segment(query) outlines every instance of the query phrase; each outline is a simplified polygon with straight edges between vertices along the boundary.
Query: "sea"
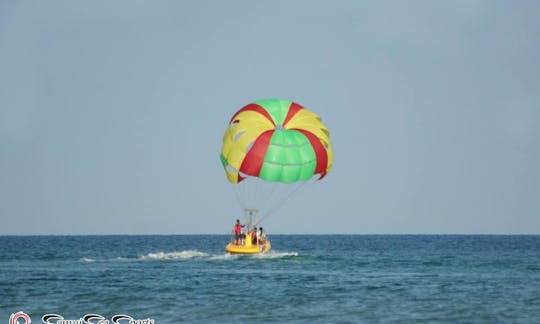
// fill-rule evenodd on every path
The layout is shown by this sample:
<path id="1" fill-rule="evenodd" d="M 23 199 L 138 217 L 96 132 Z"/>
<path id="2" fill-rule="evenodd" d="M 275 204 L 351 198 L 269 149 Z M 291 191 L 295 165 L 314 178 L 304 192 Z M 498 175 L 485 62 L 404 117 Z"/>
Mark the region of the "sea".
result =
<path id="1" fill-rule="evenodd" d="M 502 323 L 540 323 L 540 235 L 268 235 L 273 249 L 266 255 L 240 256 L 225 253 L 224 247 L 231 237 L 224 235 L 120 235 L 116 236 L 0 236 L 0 323 L 29 323 L 19 312 L 26 314 L 32 323 L 54 323 L 63 324 L 94 323 L 148 324 L 153 323 Z"/>

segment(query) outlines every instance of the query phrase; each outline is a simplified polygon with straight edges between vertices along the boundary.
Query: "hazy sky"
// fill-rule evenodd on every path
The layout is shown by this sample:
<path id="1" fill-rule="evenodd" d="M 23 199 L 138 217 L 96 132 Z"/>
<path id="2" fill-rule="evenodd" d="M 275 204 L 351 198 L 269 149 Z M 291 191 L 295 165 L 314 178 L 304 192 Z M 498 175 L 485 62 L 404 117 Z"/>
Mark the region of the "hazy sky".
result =
<path id="1" fill-rule="evenodd" d="M 268 233 L 540 233 L 540 1 L 198 1 L 0 1 L 0 234 L 168 234 L 228 233 L 241 210 L 219 160 L 223 133 L 232 114 L 250 101 L 265 98 L 291 99 L 318 113 L 330 130 L 335 157 L 332 172 L 322 181 L 305 185 L 285 206 L 264 221 Z"/>

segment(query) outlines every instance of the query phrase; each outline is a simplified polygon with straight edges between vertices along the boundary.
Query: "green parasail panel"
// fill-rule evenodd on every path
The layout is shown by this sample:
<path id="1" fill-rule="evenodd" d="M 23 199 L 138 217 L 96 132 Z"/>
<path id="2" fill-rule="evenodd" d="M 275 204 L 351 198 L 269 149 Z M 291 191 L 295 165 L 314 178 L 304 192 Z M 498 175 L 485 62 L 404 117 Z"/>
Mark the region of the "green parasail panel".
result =
<path id="1" fill-rule="evenodd" d="M 277 99 L 268 99 L 264 100 L 256 101 L 255 103 L 263 107 L 271 116 L 276 126 L 277 125 L 282 125 L 286 117 L 290 107 L 292 101 Z"/>
<path id="2" fill-rule="evenodd" d="M 227 167 L 228 163 L 227 159 L 222 155 L 224 154 L 220 154 L 220 159 L 222 164 L 224 168 Z"/>
<path id="3" fill-rule="evenodd" d="M 301 180 L 307 180 L 312 177 L 316 166 L 316 155 L 308 139 L 302 133 L 292 130 L 276 130 L 271 139 L 259 177 L 269 181 L 276 181 L 289 183 Z"/>

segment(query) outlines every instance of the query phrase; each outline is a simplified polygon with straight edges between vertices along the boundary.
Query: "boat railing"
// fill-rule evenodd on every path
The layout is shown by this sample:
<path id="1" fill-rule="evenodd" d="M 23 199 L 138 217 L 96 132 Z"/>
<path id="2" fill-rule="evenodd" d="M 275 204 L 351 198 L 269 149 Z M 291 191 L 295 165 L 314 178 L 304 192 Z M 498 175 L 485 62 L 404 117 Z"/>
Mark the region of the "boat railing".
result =
<path id="1" fill-rule="evenodd" d="M 241 237 L 237 242 L 236 235 L 232 231 L 230 239 L 230 243 L 235 245 L 242 246 L 248 246 L 246 247 L 255 246 L 259 246 L 264 245 L 266 240 L 265 236 L 261 237 L 256 236 L 256 239 L 253 239 L 253 233 L 250 232 L 246 233 L 242 233 Z"/>

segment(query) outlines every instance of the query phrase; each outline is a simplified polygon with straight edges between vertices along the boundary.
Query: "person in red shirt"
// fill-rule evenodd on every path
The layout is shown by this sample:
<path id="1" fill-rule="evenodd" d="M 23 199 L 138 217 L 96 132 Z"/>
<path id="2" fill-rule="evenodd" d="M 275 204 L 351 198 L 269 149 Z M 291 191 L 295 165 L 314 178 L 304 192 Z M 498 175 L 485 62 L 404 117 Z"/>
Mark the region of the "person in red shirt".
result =
<path id="1" fill-rule="evenodd" d="M 241 224 L 240 225 L 240 221 L 238 218 L 237 220 L 233 230 L 235 237 L 235 244 L 238 245 L 239 245 L 240 241 L 242 238 L 242 228 L 246 226 Z"/>

